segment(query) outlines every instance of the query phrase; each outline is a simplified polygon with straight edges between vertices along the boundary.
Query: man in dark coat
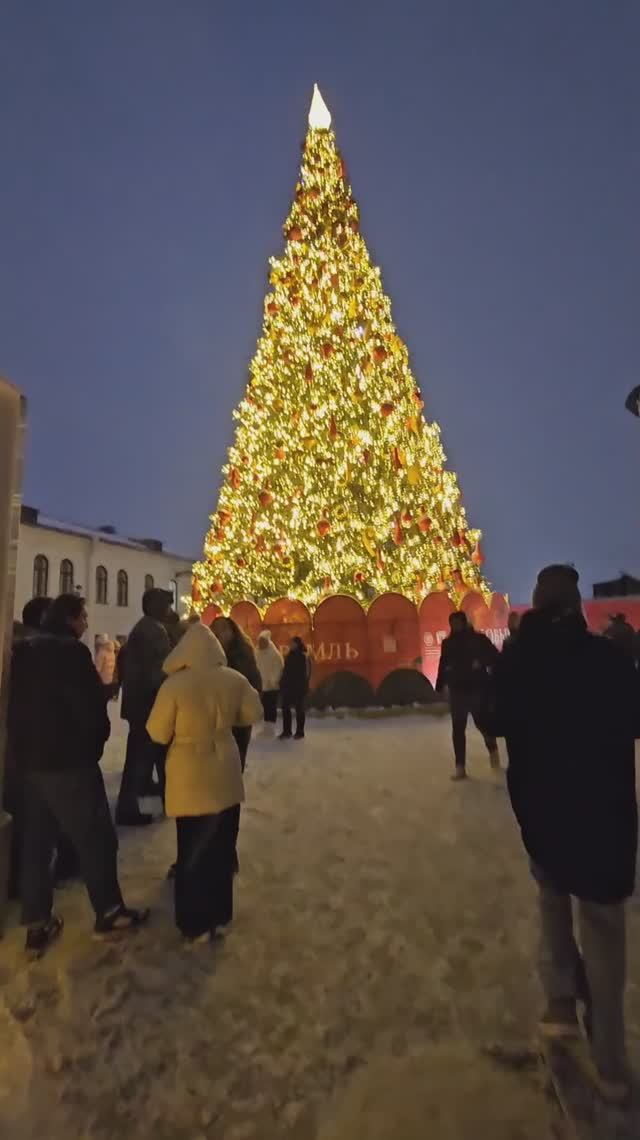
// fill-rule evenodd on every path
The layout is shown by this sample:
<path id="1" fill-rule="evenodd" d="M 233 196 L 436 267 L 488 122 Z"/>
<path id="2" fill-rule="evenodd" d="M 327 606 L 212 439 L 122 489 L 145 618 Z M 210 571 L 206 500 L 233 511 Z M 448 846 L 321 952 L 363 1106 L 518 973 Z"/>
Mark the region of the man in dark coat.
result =
<path id="1" fill-rule="evenodd" d="M 305 707 L 311 671 L 309 658 L 302 638 L 296 636 L 291 639 L 289 650 L 285 658 L 280 687 L 283 721 L 283 729 L 279 739 L 290 739 L 292 735 L 292 708 L 296 709 L 296 726 L 295 739 L 303 739 L 305 734 Z"/>
<path id="2" fill-rule="evenodd" d="M 172 604 L 172 596 L 169 591 L 153 588 L 146 591 L 142 600 L 143 616 L 133 628 L 127 640 L 122 675 L 122 718 L 130 723 L 125 760 L 116 810 L 116 821 L 119 826 L 138 826 L 152 823 L 152 816 L 140 811 L 138 797 L 149 793 L 155 763 L 159 774 L 159 791 L 163 796 L 164 752 L 151 742 L 146 731 L 146 725 L 158 691 L 164 679 L 163 664 L 171 649 L 171 644 L 167 630 Z"/>
<path id="3" fill-rule="evenodd" d="M 592 1074 L 601 1093 L 613 1100 L 623 1098 L 628 1090 L 623 1011 L 625 976 L 625 900 L 634 889 L 637 843 L 634 738 L 638 735 L 640 703 L 635 669 L 630 658 L 608 639 L 589 634 L 582 614 L 577 572 L 571 567 L 550 566 L 540 573 L 534 596 L 534 609 L 522 619 L 517 641 L 496 667 L 494 730 L 506 739 L 509 759 L 508 786 L 512 804 L 538 886 L 542 937 L 540 972 L 547 1003 L 540 1030 L 547 1036 L 578 1036 L 576 1001 L 584 1002 L 587 1013 L 585 1027 L 592 1036 Z M 578 899 L 582 958 L 577 948 L 572 922 L 571 895 Z"/>
<path id="4" fill-rule="evenodd" d="M 455 772 L 452 779 L 461 780 L 466 779 L 466 727 L 469 715 L 473 717 L 475 724 L 483 734 L 492 767 L 497 769 L 500 765 L 497 743 L 494 737 L 485 734 L 483 726 L 483 711 L 489 689 L 491 672 L 500 656 L 492 642 L 485 635 L 475 631 L 462 611 L 451 614 L 449 621 L 451 633 L 442 643 L 441 656 L 435 691 L 442 693 L 448 691 L 452 724 L 452 735 L 455 758 Z"/>
<path id="5" fill-rule="evenodd" d="M 61 832 L 73 844 L 96 917 L 95 933 L 103 936 L 138 925 L 147 915 L 124 908 L 117 875 L 117 843 L 99 764 L 110 730 L 103 689 L 88 648 L 80 641 L 88 625 L 84 600 L 74 594 L 60 596 L 47 610 L 43 632 L 23 640 L 13 659 L 10 683 L 8 725 L 11 756 L 23 779 L 24 813 L 21 889 L 23 923 L 27 926 L 26 949 L 30 956 L 39 957 L 62 931 L 62 921 L 52 914 L 52 863 L 54 847 Z"/>

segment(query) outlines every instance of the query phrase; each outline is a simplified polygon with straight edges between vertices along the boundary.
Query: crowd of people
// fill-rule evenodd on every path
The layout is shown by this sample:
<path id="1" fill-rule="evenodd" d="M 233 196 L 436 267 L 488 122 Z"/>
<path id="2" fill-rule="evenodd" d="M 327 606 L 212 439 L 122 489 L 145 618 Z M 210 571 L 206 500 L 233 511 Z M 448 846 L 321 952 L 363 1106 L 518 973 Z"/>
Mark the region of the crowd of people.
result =
<path id="1" fill-rule="evenodd" d="M 304 710 L 310 675 L 309 658 L 301 638 L 293 637 L 285 660 L 266 629 L 260 635 L 256 649 L 234 620 L 219 616 L 208 629 L 196 617 L 183 623 L 175 613 L 170 592 L 153 587 L 142 596 L 142 616 L 121 646 L 105 635 L 96 638 L 94 657 L 83 641 L 88 625 L 84 599 L 75 594 L 33 599 L 24 609 L 22 625 L 15 627 L 9 694 L 6 806 L 13 818 L 10 892 L 21 901 L 28 955 L 39 958 L 62 933 L 63 922 L 52 910 L 54 884 L 81 876 L 95 911 L 95 937 L 118 936 L 147 922 L 148 912 L 125 906 L 117 879 L 117 828 L 151 826 L 155 816 L 141 809 L 141 800 L 156 796 L 162 800 L 164 814 L 177 819 L 177 858 L 168 875 L 175 880 L 175 922 L 188 943 L 208 941 L 222 933 L 233 915 L 233 879 L 239 868 L 236 848 L 244 793 L 243 778 L 253 725 L 264 718 L 265 732 L 274 736 L 279 702 L 283 719 L 282 739 L 291 738 L 292 709 L 296 709 L 296 739 L 304 737 Z M 121 715 L 128 724 L 126 753 L 113 822 L 99 764 L 111 727 L 108 705 L 122 693 Z"/>
<path id="2" fill-rule="evenodd" d="M 62 921 L 52 911 L 55 866 L 75 859 L 95 912 L 95 936 L 102 939 L 134 930 L 147 922 L 148 912 L 126 906 L 118 881 L 117 840 L 99 764 L 110 730 L 108 703 L 122 689 L 122 714 L 130 726 L 115 816 L 116 826 L 146 826 L 153 817 L 140 809 L 140 799 L 157 793 L 177 827 L 177 859 L 169 873 L 175 881 L 175 922 L 188 945 L 208 942 L 224 933 L 233 916 L 233 891 L 245 767 L 253 726 L 263 719 L 265 735 L 274 735 L 279 701 L 282 706 L 282 740 L 291 738 L 295 710 L 297 740 L 304 735 L 310 661 L 301 638 L 293 638 L 285 659 L 264 630 L 255 648 L 233 619 L 218 616 L 209 629 L 197 619 L 180 623 L 166 591 L 152 589 L 143 596 L 143 615 L 118 654 L 100 638 L 94 659 L 82 640 L 87 624 L 85 602 L 74 594 L 28 604 L 13 651 L 8 722 L 7 807 L 15 818 L 12 886 L 21 899 L 28 954 L 38 958 L 61 933 Z M 443 642 L 437 689 L 450 699 L 456 782 L 467 780 L 466 727 L 470 715 L 484 738 L 491 767 L 500 769 L 498 738 L 505 739 L 508 758 L 507 787 L 538 893 L 540 930 L 539 972 L 547 1003 L 539 1027 L 544 1038 L 578 1039 L 583 1031 L 590 1044 L 588 1070 L 601 1094 L 610 1101 L 624 1101 L 630 1090 L 624 1026 L 625 954 L 625 901 L 634 891 L 638 831 L 635 777 L 635 741 L 640 735 L 640 692 L 635 633 L 618 614 L 603 637 L 590 633 L 583 617 L 578 575 L 571 566 L 549 566 L 539 573 L 530 611 L 509 618 L 509 635 L 501 652 L 459 612 L 450 616 L 451 635 Z M 572 900 L 576 901 L 580 938 L 574 932 Z"/>

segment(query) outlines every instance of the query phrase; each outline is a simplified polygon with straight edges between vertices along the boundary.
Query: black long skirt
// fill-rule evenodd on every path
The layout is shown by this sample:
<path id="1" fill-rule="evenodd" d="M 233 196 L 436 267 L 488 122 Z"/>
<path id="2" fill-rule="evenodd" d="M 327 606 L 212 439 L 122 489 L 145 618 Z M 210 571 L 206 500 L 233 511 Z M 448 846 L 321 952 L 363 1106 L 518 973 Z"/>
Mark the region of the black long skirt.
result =
<path id="1" fill-rule="evenodd" d="M 233 915 L 233 875 L 238 809 L 234 807 L 217 814 L 188 817 L 180 817 L 176 820 L 178 853 L 175 882 L 175 924 L 186 938 L 195 938 L 231 922 Z"/>

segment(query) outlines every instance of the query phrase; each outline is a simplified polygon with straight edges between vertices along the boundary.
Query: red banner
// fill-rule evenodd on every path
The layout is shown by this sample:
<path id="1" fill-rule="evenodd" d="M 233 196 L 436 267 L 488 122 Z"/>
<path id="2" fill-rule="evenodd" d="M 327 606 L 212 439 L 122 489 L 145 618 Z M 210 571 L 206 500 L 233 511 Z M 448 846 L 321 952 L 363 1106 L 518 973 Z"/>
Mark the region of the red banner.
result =
<path id="1" fill-rule="evenodd" d="M 398 668 L 413 668 L 420 669 L 420 639 L 418 617 L 415 605 L 403 595 L 389 593 L 374 599 L 367 615 L 370 665 L 369 670 L 369 678 L 375 690 L 387 674 Z"/>
<path id="2" fill-rule="evenodd" d="M 357 673 L 369 680 L 369 649 L 367 629 L 367 616 L 358 601 L 347 596 L 337 595 L 323 601 L 315 612 L 313 626 L 313 648 L 312 653 L 314 661 L 312 684 L 314 688 L 328 675 L 343 670 Z"/>
<path id="3" fill-rule="evenodd" d="M 272 603 L 267 610 L 260 628 L 270 629 L 273 642 L 283 654 L 288 651 L 291 638 L 299 635 L 307 646 L 311 643 L 312 635 L 312 625 L 310 613 L 304 603 L 283 597 Z"/>
<path id="4" fill-rule="evenodd" d="M 422 603 L 419 612 L 419 625 L 422 663 L 421 670 L 435 688 L 439 665 L 442 641 L 449 633 L 449 617 L 455 608 L 446 592 L 430 594 Z"/>

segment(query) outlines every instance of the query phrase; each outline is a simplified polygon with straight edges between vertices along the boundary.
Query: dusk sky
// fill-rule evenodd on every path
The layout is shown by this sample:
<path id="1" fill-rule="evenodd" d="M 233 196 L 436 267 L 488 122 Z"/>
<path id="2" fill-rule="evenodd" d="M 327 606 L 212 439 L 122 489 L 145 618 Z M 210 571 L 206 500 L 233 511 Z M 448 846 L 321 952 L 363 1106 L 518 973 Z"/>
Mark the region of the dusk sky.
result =
<path id="1" fill-rule="evenodd" d="M 232 432 L 232 410 L 242 396 L 260 327 L 269 256 L 283 249 L 282 227 L 292 198 L 313 83 L 318 81 L 330 109 L 361 213 L 363 235 L 377 264 L 426 401 L 425 414 L 440 423 L 449 463 L 458 473 L 471 525 L 483 528 L 488 575 L 497 588 L 525 601 L 537 568 L 552 560 L 576 562 L 587 595 L 594 579 L 640 569 L 640 424 L 623 409 L 628 390 L 640 381 L 640 3 L 636 0 L 276 0 L 3 0 L 0 11 L 0 251 L 0 370 L 28 395 L 30 424 L 24 500 L 55 516 L 161 538 L 174 550 L 198 555 Z"/>

